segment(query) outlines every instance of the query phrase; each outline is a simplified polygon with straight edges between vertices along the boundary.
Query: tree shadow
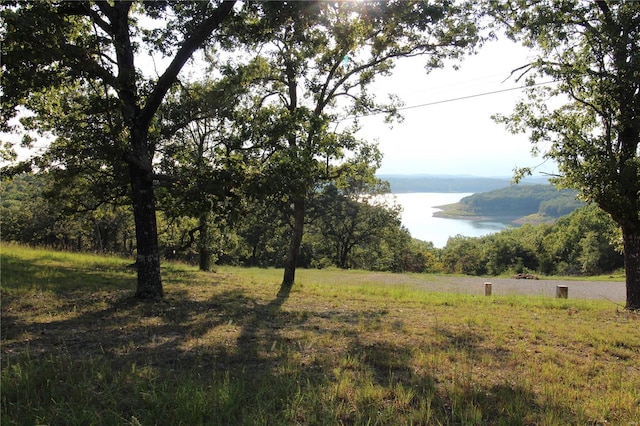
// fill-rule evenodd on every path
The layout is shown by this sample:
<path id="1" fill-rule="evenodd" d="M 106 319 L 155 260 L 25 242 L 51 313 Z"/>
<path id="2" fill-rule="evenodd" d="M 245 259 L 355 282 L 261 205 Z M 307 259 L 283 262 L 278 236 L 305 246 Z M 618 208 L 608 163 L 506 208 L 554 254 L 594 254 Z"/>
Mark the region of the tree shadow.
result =
<path id="1" fill-rule="evenodd" d="M 358 359 L 362 369 L 369 371 L 376 384 L 388 388 L 392 394 L 397 386 L 415 391 L 410 405 L 416 408 L 427 399 L 432 406 L 436 424 L 518 425 L 537 424 L 546 415 L 562 424 L 573 424 L 575 415 L 575 407 L 556 401 L 544 399 L 532 389 L 514 381 L 485 384 L 477 383 L 463 374 L 459 377 L 453 376 L 445 382 L 441 378 L 443 371 L 423 371 L 416 369 L 414 360 L 416 353 L 423 350 L 437 352 L 453 353 L 464 352 L 465 356 L 478 359 L 487 356 L 505 360 L 511 356 L 509 351 L 487 348 L 480 345 L 484 338 L 469 331 L 452 331 L 442 327 L 437 331 L 446 337 L 443 342 L 431 348 L 418 348 L 388 341 L 370 343 L 362 341 L 358 336 L 354 337 L 348 351 L 349 355 Z M 420 422 L 416 424 L 432 424 Z M 439 370 L 443 367 L 435 367 Z"/>
<path id="2" fill-rule="evenodd" d="M 371 372 L 372 379 L 377 386 L 388 389 L 391 396 L 398 385 L 414 392 L 402 410 L 418 410 L 427 398 L 434 408 L 435 418 L 453 424 L 513 424 L 525 424 L 545 410 L 551 409 L 570 419 L 570 409 L 541 402 L 532 390 L 506 383 L 481 386 L 463 382 L 450 387 L 443 386 L 435 371 L 416 371 L 414 359 L 416 347 L 388 340 L 371 342 L 362 338 L 359 328 L 364 317 L 375 320 L 389 315 L 386 308 L 367 312 L 357 308 L 315 311 L 304 309 L 283 309 L 290 295 L 267 300 L 239 290 L 222 291 L 207 299 L 195 300 L 185 291 L 172 289 L 164 301 L 142 302 L 132 297 L 129 289 L 100 296 L 99 307 L 64 319 L 45 322 L 25 322 L 4 303 L 2 317 L 2 355 L 16 358 L 27 352 L 34 359 L 63 355 L 71 363 L 83 366 L 87 359 L 100 358 L 112 364 L 115 370 L 125 372 L 135 365 L 149 366 L 163 376 L 201 371 L 204 377 L 220 374 L 245 383 L 243 400 L 250 399 L 252 391 L 267 383 L 304 383 L 308 392 L 323 392 L 338 381 L 330 372 L 344 356 L 357 356 L 360 363 Z M 496 356 L 507 357 L 508 353 L 487 353 L 482 344 L 484 337 L 469 330 L 458 330 L 441 326 L 435 331 L 440 337 L 433 351 L 465 352 L 468 357 Z M 297 330 L 318 339 L 341 339 L 348 343 L 345 351 L 324 355 L 318 363 L 306 364 L 298 359 L 303 356 L 302 343 L 286 332 Z M 288 395 L 263 395 L 286 407 L 294 397 L 295 388 Z M 358 423 L 357 411 L 341 419 L 346 423 Z M 70 309 L 72 301 L 50 308 L 62 311 Z M 341 327 L 321 328 L 322 321 L 329 321 Z M 242 415 L 242 408 L 236 407 L 230 418 Z M 384 408 L 389 403 L 382 400 L 374 402 Z M 321 404 L 317 410 L 332 410 Z M 85 294 L 88 304 L 94 296 Z M 286 375 L 297 375 L 294 381 Z M 399 331 L 403 327 L 392 324 Z"/>

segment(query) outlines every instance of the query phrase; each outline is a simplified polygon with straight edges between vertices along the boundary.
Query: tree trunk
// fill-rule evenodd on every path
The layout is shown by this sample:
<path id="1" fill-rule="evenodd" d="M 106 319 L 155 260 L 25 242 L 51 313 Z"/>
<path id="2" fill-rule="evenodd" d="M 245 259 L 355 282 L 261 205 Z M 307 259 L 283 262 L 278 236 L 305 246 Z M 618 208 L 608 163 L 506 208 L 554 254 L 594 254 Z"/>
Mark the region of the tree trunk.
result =
<path id="1" fill-rule="evenodd" d="M 347 263 L 349 251 L 349 248 L 348 243 L 343 243 L 341 245 L 338 264 L 337 266 L 342 269 L 347 269 Z"/>
<path id="2" fill-rule="evenodd" d="M 141 170 L 135 163 L 130 163 L 130 169 L 134 215 L 136 232 L 137 252 L 136 262 L 137 272 L 137 288 L 135 296 L 141 299 L 160 299 L 164 296 L 160 270 L 160 262 L 157 235 L 156 210 L 153 181 L 148 172 Z"/>
<path id="3" fill-rule="evenodd" d="M 256 263 L 257 249 L 257 243 L 252 245 L 252 253 L 250 259 L 250 264 L 248 264 L 252 267 L 255 267 L 257 262 Z"/>
<path id="4" fill-rule="evenodd" d="M 200 230 L 199 237 L 199 269 L 202 271 L 211 271 L 212 267 L 212 259 L 210 229 L 209 224 L 208 215 L 209 214 L 205 213 L 200 216 L 199 221 L 199 226 Z"/>
<path id="5" fill-rule="evenodd" d="M 96 240 L 98 253 L 103 253 L 104 251 L 103 243 L 100 229 L 98 221 L 95 217 L 91 219 L 93 221 Z"/>
<path id="6" fill-rule="evenodd" d="M 637 227 L 624 226 L 622 230 L 624 242 L 624 254 L 626 278 L 626 307 L 630 310 L 640 310 L 640 233 Z"/>
<path id="7" fill-rule="evenodd" d="M 285 266 L 283 282 L 282 282 L 279 294 L 286 296 L 288 295 L 295 281 L 295 273 L 299 255 L 304 228 L 305 208 L 305 200 L 302 198 L 298 198 L 293 201 L 294 207 L 294 223 L 291 236 L 290 245 Z"/>

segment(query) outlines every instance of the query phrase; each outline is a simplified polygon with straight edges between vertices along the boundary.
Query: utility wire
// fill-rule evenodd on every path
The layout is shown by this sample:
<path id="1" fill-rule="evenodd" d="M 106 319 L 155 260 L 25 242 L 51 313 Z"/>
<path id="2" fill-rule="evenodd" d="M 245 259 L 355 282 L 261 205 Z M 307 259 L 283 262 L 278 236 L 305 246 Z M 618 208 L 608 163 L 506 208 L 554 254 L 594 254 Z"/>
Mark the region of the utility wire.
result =
<path id="1" fill-rule="evenodd" d="M 444 100 L 436 101 L 428 103 L 403 107 L 398 108 L 398 111 L 406 110 L 428 106 L 445 103 L 479 97 L 501 93 L 510 91 L 519 90 L 526 88 L 531 87 L 549 84 L 555 81 L 547 81 L 545 82 L 536 83 L 529 85 L 516 87 L 487 92 L 455 98 L 448 99 Z"/>
<path id="2" fill-rule="evenodd" d="M 552 79 L 551 81 L 547 81 L 533 84 L 529 85 L 521 86 L 498 90 L 487 92 L 442 100 L 421 104 L 402 107 L 397 108 L 397 111 L 402 111 L 430 106 L 440 104 L 463 100 L 479 97 L 502 93 L 505 92 L 526 89 L 524 88 L 539 86 L 549 84 L 554 82 Z M 353 118 L 360 118 L 378 115 L 388 113 L 383 111 L 360 115 L 356 117 L 350 117 Z"/>

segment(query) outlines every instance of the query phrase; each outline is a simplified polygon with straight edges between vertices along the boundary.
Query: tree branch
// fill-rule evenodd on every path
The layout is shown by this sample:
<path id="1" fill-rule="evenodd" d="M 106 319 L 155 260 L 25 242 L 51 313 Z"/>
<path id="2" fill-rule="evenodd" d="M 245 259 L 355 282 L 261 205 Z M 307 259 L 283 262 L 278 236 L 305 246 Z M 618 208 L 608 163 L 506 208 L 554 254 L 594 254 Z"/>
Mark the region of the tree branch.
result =
<path id="1" fill-rule="evenodd" d="M 610 8 L 609 7 L 606 0 L 595 0 L 596 5 L 599 7 L 603 14 L 608 25 L 613 25 L 614 23 Z"/>
<path id="2" fill-rule="evenodd" d="M 85 50 L 77 46 L 69 44 L 66 44 L 60 47 L 60 57 L 71 57 L 80 63 L 83 69 L 93 74 L 99 78 L 103 79 L 106 83 L 112 87 L 116 88 L 116 77 L 94 60 L 86 54 Z"/>
<path id="3" fill-rule="evenodd" d="M 159 78 L 142 111 L 142 115 L 140 119 L 146 123 L 150 122 L 172 84 L 176 81 L 177 76 L 187 61 L 192 55 L 194 51 L 201 47 L 206 40 L 231 11 L 236 1 L 234 0 L 225 0 L 206 20 L 199 25 L 189 38 L 185 40 L 168 67 L 160 78 Z"/>

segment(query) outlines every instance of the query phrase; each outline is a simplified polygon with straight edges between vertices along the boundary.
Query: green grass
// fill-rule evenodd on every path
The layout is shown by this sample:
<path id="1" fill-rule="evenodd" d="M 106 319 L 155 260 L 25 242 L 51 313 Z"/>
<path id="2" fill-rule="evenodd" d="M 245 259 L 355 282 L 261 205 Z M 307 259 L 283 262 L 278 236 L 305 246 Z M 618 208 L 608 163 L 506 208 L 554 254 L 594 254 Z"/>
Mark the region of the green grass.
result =
<path id="1" fill-rule="evenodd" d="M 624 269 L 620 271 L 616 271 L 609 274 L 603 275 L 579 276 L 544 276 L 544 279 L 556 280 L 579 281 L 611 282 L 624 282 L 626 278 Z"/>
<path id="2" fill-rule="evenodd" d="M 163 301 L 143 303 L 134 301 L 135 273 L 127 267 L 131 260 L 37 250 L 3 244 L 1 257 L 2 321 L 1 421 L 3 425 L 64 424 L 276 425 L 280 424 L 431 425 L 571 425 L 600 424 L 629 425 L 640 421 L 640 319 L 637 314 L 621 311 L 609 302 L 533 297 L 490 297 L 416 291 L 411 276 L 335 270 L 302 270 L 288 299 L 276 298 L 282 271 L 271 269 L 220 268 L 216 273 L 203 273 L 181 264 L 162 265 L 166 296 Z"/>

